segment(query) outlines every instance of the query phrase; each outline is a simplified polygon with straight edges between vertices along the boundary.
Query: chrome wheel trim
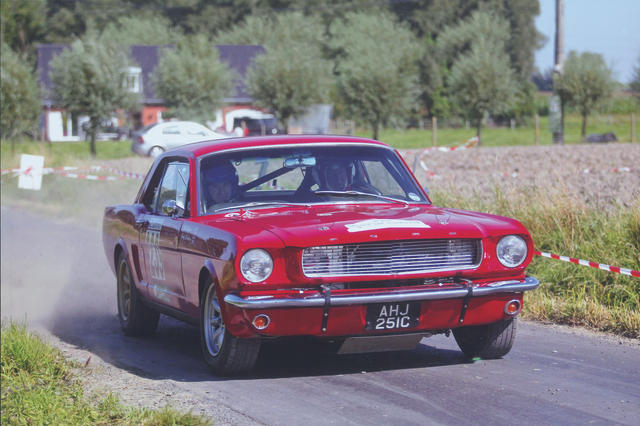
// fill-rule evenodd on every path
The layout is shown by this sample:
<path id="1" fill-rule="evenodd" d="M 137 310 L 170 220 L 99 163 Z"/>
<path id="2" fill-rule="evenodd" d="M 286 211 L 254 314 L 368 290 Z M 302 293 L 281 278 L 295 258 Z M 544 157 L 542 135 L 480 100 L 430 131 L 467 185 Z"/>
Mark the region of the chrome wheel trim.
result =
<path id="1" fill-rule="evenodd" d="M 220 306 L 216 294 L 215 288 L 212 284 L 207 291 L 205 300 L 203 325 L 204 329 L 204 335 L 207 348 L 210 355 L 214 357 L 220 353 L 223 344 L 225 332 L 225 326 L 222 318 Z"/>
<path id="2" fill-rule="evenodd" d="M 129 273 L 128 265 L 124 262 L 120 269 L 118 277 L 118 297 L 119 315 L 123 321 L 127 321 L 129 317 L 131 304 L 131 276 Z"/>

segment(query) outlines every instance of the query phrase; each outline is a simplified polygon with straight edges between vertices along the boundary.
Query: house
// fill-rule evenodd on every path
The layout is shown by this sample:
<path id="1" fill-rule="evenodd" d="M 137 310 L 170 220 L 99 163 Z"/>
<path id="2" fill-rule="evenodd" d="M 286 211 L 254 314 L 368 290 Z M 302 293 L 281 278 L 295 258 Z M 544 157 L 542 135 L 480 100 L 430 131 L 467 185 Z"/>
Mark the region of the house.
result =
<path id="1" fill-rule="evenodd" d="M 139 111 L 127 118 L 121 113 L 111 118 L 111 123 L 105 123 L 105 127 L 121 128 L 128 122 L 132 123 L 134 128 L 139 128 L 162 120 L 162 113 L 167 110 L 163 100 L 155 93 L 152 77 L 158 64 L 162 49 L 175 47 L 173 45 L 131 45 L 130 55 L 135 65 L 128 68 L 127 88 L 132 91 L 139 93 L 141 98 Z M 43 91 L 43 130 L 46 139 L 50 141 L 75 141 L 84 139 L 82 124 L 87 121 L 88 117 L 74 117 L 56 105 L 52 97 L 53 87 L 49 74 L 51 60 L 70 45 L 60 44 L 40 44 L 38 50 L 37 75 Z M 220 111 L 212 112 L 217 118 L 213 125 L 226 131 L 232 131 L 233 117 L 239 114 L 246 114 L 246 111 L 260 111 L 252 106 L 252 99 L 248 93 L 245 81 L 247 71 L 256 56 L 266 51 L 261 45 L 217 45 L 220 57 L 238 77 L 233 92 L 224 98 L 225 105 Z M 115 135 L 102 135 L 106 137 Z"/>

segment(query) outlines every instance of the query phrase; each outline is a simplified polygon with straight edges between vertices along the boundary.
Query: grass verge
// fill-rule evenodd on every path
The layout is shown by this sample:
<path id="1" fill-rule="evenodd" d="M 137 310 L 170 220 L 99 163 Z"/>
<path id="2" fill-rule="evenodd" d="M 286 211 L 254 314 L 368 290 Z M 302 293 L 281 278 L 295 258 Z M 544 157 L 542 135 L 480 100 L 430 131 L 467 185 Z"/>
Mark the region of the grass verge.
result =
<path id="1" fill-rule="evenodd" d="M 601 209 L 587 205 L 579 199 L 559 190 L 515 189 L 508 191 L 496 188 L 492 196 L 487 198 L 466 198 L 456 193 L 454 189 L 445 193 L 433 193 L 434 204 L 496 214 L 515 218 L 521 221 L 530 232 L 538 250 L 634 269 L 640 271 L 640 200 L 630 208 L 618 207 L 611 209 Z M 542 284 L 538 290 L 527 293 L 524 316 L 529 319 L 584 326 L 633 338 L 640 338 L 640 279 L 536 256 L 526 272 L 538 278 Z"/>
<path id="2" fill-rule="evenodd" d="M 44 343 L 40 337 L 28 331 L 24 325 L 12 322 L 1 325 L 1 399 L 2 405 L 1 424 L 58 424 L 81 425 L 90 424 L 207 425 L 211 423 L 206 419 L 189 413 L 181 413 L 169 407 L 156 411 L 142 408 L 130 408 L 122 406 L 115 395 L 110 393 L 102 397 L 96 395 L 89 397 L 84 395 L 83 388 L 74 371 L 79 367 L 76 363 L 66 360 L 60 351 Z"/>
<path id="3" fill-rule="evenodd" d="M 114 159 L 128 157 L 132 155 L 130 141 L 96 141 L 96 147 L 97 155 L 93 159 L 89 153 L 89 142 L 66 142 L 48 143 L 24 140 L 25 141 L 15 141 L 15 147 L 13 151 L 11 142 L 4 139 L 0 145 L 1 163 L 1 168 L 3 169 L 20 167 L 20 154 L 40 155 L 45 157 L 45 167 L 75 166 L 84 163 L 92 161 Z"/>

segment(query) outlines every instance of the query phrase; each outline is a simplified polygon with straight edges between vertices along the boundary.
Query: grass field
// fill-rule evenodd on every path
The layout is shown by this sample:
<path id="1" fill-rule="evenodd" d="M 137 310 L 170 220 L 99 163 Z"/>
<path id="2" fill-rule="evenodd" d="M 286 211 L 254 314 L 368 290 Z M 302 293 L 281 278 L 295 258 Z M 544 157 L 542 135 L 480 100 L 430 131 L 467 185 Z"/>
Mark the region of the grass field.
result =
<path id="1" fill-rule="evenodd" d="M 68 142 L 48 143 L 29 141 L 24 140 L 22 141 L 16 141 L 14 153 L 9 141 L 4 141 L 0 144 L 1 164 L 1 169 L 14 168 L 19 166 L 21 154 L 41 155 L 45 157 L 45 167 L 54 167 L 78 165 L 90 162 L 104 160 L 127 157 L 132 155 L 130 141 L 100 141 L 96 142 L 96 147 L 97 155 L 93 159 L 90 154 L 88 142 Z"/>
<path id="2" fill-rule="evenodd" d="M 482 146 L 508 146 L 535 145 L 535 126 L 532 119 L 527 125 L 518 126 L 514 129 L 504 128 L 492 128 L 482 127 Z M 399 149 L 406 149 L 423 148 L 433 146 L 431 129 L 410 129 L 406 130 L 384 129 L 379 134 L 379 140 L 390 144 Z M 591 117 L 588 121 L 587 134 L 615 132 L 620 142 L 631 142 L 631 115 L 602 115 Z M 438 146 L 457 145 L 475 136 L 475 129 L 438 127 L 437 132 L 437 142 Z M 574 115 L 565 117 L 565 143 L 578 143 L 582 140 L 580 136 L 581 122 L 580 117 Z M 541 117 L 539 127 L 539 144 L 549 146 L 552 142 L 552 136 L 548 129 L 548 117 Z M 372 131 L 363 129 L 356 130 L 356 135 L 368 138 L 372 137 Z M 636 142 L 640 137 L 640 114 L 636 114 Z"/>
<path id="3" fill-rule="evenodd" d="M 1 421 L 2 425 L 17 424 L 101 425 L 114 424 L 166 425 L 207 425 L 211 423 L 206 419 L 189 413 L 181 413 L 169 407 L 157 410 L 123 407 L 113 394 L 99 395 L 85 395 L 80 381 L 77 376 L 82 367 L 76 363 L 66 360 L 60 351 L 48 345 L 37 335 L 27 330 L 25 326 L 14 323 L 3 324 L 1 328 L 1 400 L 2 404 Z"/>

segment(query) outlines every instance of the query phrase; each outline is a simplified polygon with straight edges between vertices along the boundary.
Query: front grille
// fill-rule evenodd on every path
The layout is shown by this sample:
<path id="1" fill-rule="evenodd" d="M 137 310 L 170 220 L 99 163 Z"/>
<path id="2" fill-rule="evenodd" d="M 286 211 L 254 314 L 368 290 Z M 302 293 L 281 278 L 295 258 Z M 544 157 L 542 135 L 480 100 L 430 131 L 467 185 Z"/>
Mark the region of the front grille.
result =
<path id="1" fill-rule="evenodd" d="M 481 239 L 435 239 L 433 240 L 415 240 L 376 242 L 327 246 L 310 247 L 303 250 L 302 259 L 302 265 L 303 273 L 308 277 L 324 277 L 390 275 L 459 270 L 477 267 L 480 263 L 482 251 Z"/>

